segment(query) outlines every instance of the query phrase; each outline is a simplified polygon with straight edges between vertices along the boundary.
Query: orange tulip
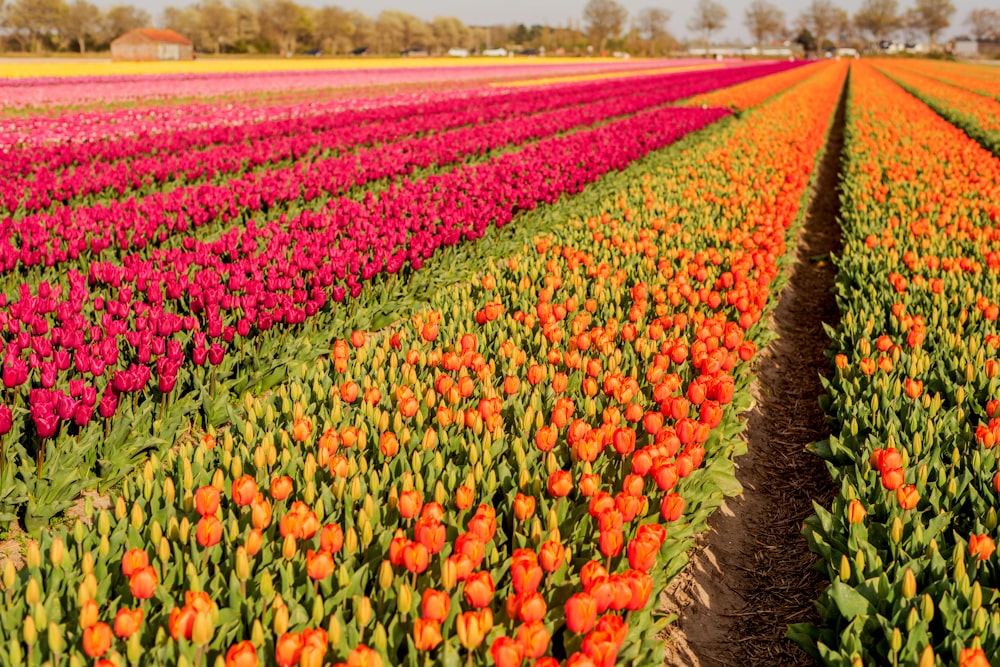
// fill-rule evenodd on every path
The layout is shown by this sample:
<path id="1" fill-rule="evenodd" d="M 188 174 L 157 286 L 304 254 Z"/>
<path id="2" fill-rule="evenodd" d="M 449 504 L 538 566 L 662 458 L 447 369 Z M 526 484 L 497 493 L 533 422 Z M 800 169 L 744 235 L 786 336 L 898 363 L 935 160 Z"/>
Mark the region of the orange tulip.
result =
<path id="1" fill-rule="evenodd" d="M 519 641 L 507 636 L 500 636 L 491 645 L 490 652 L 497 667 L 520 667 L 524 657 L 524 651 Z"/>
<path id="2" fill-rule="evenodd" d="M 338 553 L 343 546 L 344 538 L 343 531 L 339 524 L 334 523 L 325 525 L 320 532 L 320 548 L 324 551 L 334 554 Z"/>
<path id="3" fill-rule="evenodd" d="M 494 583 L 489 572 L 483 570 L 469 576 L 464 583 L 464 594 L 466 602 L 469 606 L 479 609 L 489 605 L 495 591 Z"/>
<path id="4" fill-rule="evenodd" d="M 99 606 L 95 600 L 89 599 L 81 605 L 79 616 L 79 624 L 82 629 L 86 629 L 96 624 L 99 619 Z"/>
<path id="5" fill-rule="evenodd" d="M 456 491 L 455 499 L 456 507 L 461 510 L 469 509 L 474 501 L 474 493 L 472 489 L 462 484 Z"/>
<path id="6" fill-rule="evenodd" d="M 158 583 L 158 576 L 156 570 L 151 566 L 147 566 L 134 572 L 129 580 L 130 591 L 135 598 L 140 599 L 148 599 L 154 596 Z"/>
<path id="7" fill-rule="evenodd" d="M 261 530 L 254 528 L 248 534 L 245 547 L 248 555 L 251 556 L 255 556 L 259 552 L 263 545 L 263 534 Z"/>
<path id="8" fill-rule="evenodd" d="M 547 612 L 547 606 L 543 597 L 536 591 L 515 594 L 516 602 L 516 611 L 515 616 L 525 623 L 542 620 Z"/>
<path id="9" fill-rule="evenodd" d="M 256 650 L 251 641 L 245 640 L 230 647 L 226 654 L 226 659 L 225 663 L 226 667 L 257 667 L 258 663 Z"/>
<path id="10" fill-rule="evenodd" d="M 298 442 L 304 442 L 308 440 L 312 431 L 312 424 L 308 419 L 300 418 L 294 422 L 292 430 L 292 439 Z"/>
<path id="11" fill-rule="evenodd" d="M 99 622 L 83 630 L 83 644 L 84 652 L 89 656 L 93 658 L 98 658 L 104 655 L 110 649 L 113 639 L 112 629 L 105 622 Z"/>
<path id="12" fill-rule="evenodd" d="M 523 624 L 518 630 L 517 635 L 517 639 L 524 651 L 525 657 L 533 659 L 539 658 L 545 654 L 548 650 L 551 639 L 550 634 L 542 621 L 538 620 Z M 535 663 L 535 667 L 540 667 L 540 661 Z"/>
<path id="13" fill-rule="evenodd" d="M 565 605 L 565 615 L 567 626 L 570 631 L 580 634 L 590 633 L 596 623 L 597 605 L 593 596 L 588 593 L 584 592 L 575 594 L 569 598 Z"/>
<path id="14" fill-rule="evenodd" d="M 676 493 L 671 492 L 665 496 L 661 504 L 661 516 L 667 521 L 677 521 L 681 516 L 685 506 L 685 499 Z"/>
<path id="15" fill-rule="evenodd" d="M 231 494 L 234 502 L 240 506 L 245 506 L 252 503 L 258 492 L 258 488 L 254 478 L 249 475 L 245 475 L 233 481 L 231 487 Z"/>
<path id="16" fill-rule="evenodd" d="M 417 574 L 425 571 L 429 564 L 429 553 L 426 547 L 418 542 L 408 541 L 402 550 L 402 562 L 404 566 L 409 572 Z"/>
<path id="17" fill-rule="evenodd" d="M 192 636 L 195 620 L 198 613 L 197 609 L 190 605 L 185 605 L 182 607 L 175 607 L 171 612 L 169 617 L 168 624 L 171 636 L 176 640 L 185 639 L 190 640 Z"/>
<path id="18" fill-rule="evenodd" d="M 201 518 L 196 527 L 196 537 L 199 544 L 204 548 L 212 547 L 220 541 L 223 533 L 223 527 L 218 518 L 214 515 L 206 515 Z"/>
<path id="19" fill-rule="evenodd" d="M 897 500 L 901 508 L 905 510 L 914 509 L 919 501 L 919 494 L 915 485 L 906 485 L 896 489 Z"/>
<path id="20" fill-rule="evenodd" d="M 573 485 L 572 475 L 569 471 L 561 470 L 556 470 L 549 476 L 548 483 L 548 490 L 550 495 L 556 498 L 566 497 L 572 491 Z"/>
<path id="21" fill-rule="evenodd" d="M 553 539 L 542 544 L 539 553 L 539 562 L 545 571 L 551 573 L 556 571 L 562 566 L 565 555 L 565 550 L 561 544 Z"/>
<path id="22" fill-rule="evenodd" d="M 629 564 L 632 569 L 647 572 L 655 565 L 661 544 L 653 536 L 640 537 L 638 536 L 629 542 L 627 551 Z"/>
<path id="23" fill-rule="evenodd" d="M 434 554 L 438 553 L 443 549 L 446 538 L 446 531 L 445 526 L 435 519 L 431 517 L 422 517 L 417 523 L 414 530 L 415 536 L 417 541 L 426 547 L 430 554 Z"/>
<path id="24" fill-rule="evenodd" d="M 263 530 L 267 528 L 270 524 L 272 519 L 272 506 L 266 499 L 262 493 L 258 493 L 251 506 L 251 512 L 252 524 L 256 529 Z"/>
<path id="25" fill-rule="evenodd" d="M 514 591 L 520 593 L 528 592 L 537 590 L 544 575 L 544 571 L 536 562 L 529 560 L 515 560 L 511 566 L 511 574 Z"/>
<path id="26" fill-rule="evenodd" d="M 304 640 L 301 634 L 297 633 L 285 633 L 280 637 L 275 645 L 275 660 L 280 667 L 293 667 L 299 663 L 304 645 Z"/>
<path id="27" fill-rule="evenodd" d="M 334 562 L 330 552 L 322 550 L 318 552 L 312 550 L 308 550 L 306 556 L 306 567 L 308 576 L 314 580 L 324 580 L 332 574 L 334 567 Z"/>
<path id="28" fill-rule="evenodd" d="M 492 613 L 488 607 L 478 612 L 472 611 L 463 612 L 456 617 L 455 625 L 461 645 L 471 651 L 481 645 L 486 635 L 492 627 Z"/>
<path id="29" fill-rule="evenodd" d="M 990 662 L 982 648 L 964 648 L 960 650 L 959 659 L 959 667 L 990 667 Z"/>
<path id="30" fill-rule="evenodd" d="M 995 550 L 995 544 L 992 538 L 987 534 L 973 534 L 969 536 L 968 546 L 969 554 L 976 557 L 981 561 L 989 559 Z"/>
<path id="31" fill-rule="evenodd" d="M 398 505 L 398 509 L 401 516 L 407 519 L 411 519 L 417 516 L 420 511 L 423 502 L 423 498 L 421 493 L 415 489 L 404 491 L 400 494 Z"/>
<path id="32" fill-rule="evenodd" d="M 442 638 L 439 621 L 425 618 L 417 618 L 414 623 L 413 638 L 415 647 L 421 651 L 430 651 L 437 647 L 442 641 Z"/>
<path id="33" fill-rule="evenodd" d="M 347 667 L 381 667 L 382 663 L 381 657 L 377 652 L 363 644 L 352 650 L 348 657 L 346 663 Z"/>
<path id="34" fill-rule="evenodd" d="M 383 456 L 387 458 L 392 458 L 399 452 L 399 444 L 398 439 L 394 433 L 390 432 L 385 432 L 381 434 L 379 441 L 379 449 Z"/>
<path id="35" fill-rule="evenodd" d="M 522 522 L 534 515 L 536 502 L 534 497 L 519 493 L 515 496 L 514 503 L 514 513 L 516 518 Z"/>
<path id="36" fill-rule="evenodd" d="M 127 577 L 131 577 L 134 572 L 149 565 L 149 560 L 148 555 L 143 549 L 131 549 L 123 557 L 121 565 L 122 573 Z"/>
<path id="37" fill-rule="evenodd" d="M 202 516 L 216 513 L 219 507 L 220 501 L 220 494 L 217 488 L 210 485 L 206 485 L 199 488 L 196 492 L 194 498 L 196 511 Z"/>
<path id="38" fill-rule="evenodd" d="M 273 499 L 279 501 L 286 499 L 292 492 L 294 487 L 292 479 L 288 476 L 283 476 L 274 479 L 270 486 L 270 492 Z"/>
<path id="39" fill-rule="evenodd" d="M 424 590 L 422 597 L 421 610 L 421 614 L 423 618 L 431 621 L 444 622 L 447 618 L 449 612 L 451 599 L 446 592 L 429 588 Z"/>

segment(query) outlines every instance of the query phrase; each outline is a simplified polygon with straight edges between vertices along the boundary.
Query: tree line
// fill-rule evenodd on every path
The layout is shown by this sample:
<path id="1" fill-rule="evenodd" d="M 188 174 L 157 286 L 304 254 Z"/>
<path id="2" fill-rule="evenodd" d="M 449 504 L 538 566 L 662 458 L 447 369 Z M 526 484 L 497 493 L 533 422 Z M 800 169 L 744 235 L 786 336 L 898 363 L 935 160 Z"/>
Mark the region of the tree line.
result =
<path id="1" fill-rule="evenodd" d="M 168 7 L 156 18 L 132 4 L 119 4 L 104 9 L 87 0 L 0 0 L 0 39 L 6 49 L 26 52 L 106 50 L 113 39 L 130 29 L 153 26 L 172 29 L 191 39 L 197 50 L 209 53 L 315 53 L 342 54 L 363 52 L 387 54 L 416 49 L 439 55 L 454 47 L 476 52 L 497 47 L 575 55 L 623 50 L 636 55 L 661 55 L 677 50 L 679 43 L 667 28 L 672 13 L 663 7 L 647 7 L 631 15 L 617 0 L 587 0 L 579 18 L 571 18 L 562 25 L 514 25 L 468 26 L 457 17 L 438 17 L 427 21 L 404 11 L 388 10 L 373 16 L 336 6 L 312 7 L 289 0 L 204 0 L 182 7 Z M 853 16 L 830 0 L 811 0 L 802 12 L 791 20 L 770 0 L 754 0 L 743 15 L 743 23 L 757 45 L 786 40 L 798 41 L 808 51 L 884 40 L 898 35 L 911 42 L 924 35 L 934 45 L 953 19 L 956 11 L 952 0 L 916 0 L 914 5 L 903 9 L 897 0 L 866 0 Z M 686 27 L 705 46 L 728 25 L 729 13 L 719 0 L 699 0 Z M 976 40 L 1000 39 L 1000 9 L 975 9 L 964 20 Z"/>

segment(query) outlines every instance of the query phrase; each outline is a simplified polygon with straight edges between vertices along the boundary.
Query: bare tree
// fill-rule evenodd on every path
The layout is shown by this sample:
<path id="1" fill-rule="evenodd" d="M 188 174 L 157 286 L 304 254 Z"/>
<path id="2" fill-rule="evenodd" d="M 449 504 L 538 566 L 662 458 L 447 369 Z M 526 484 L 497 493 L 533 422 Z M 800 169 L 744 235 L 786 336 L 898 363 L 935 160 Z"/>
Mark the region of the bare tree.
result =
<path id="1" fill-rule="evenodd" d="M 970 12 L 964 24 L 971 26 L 973 38 L 978 42 L 989 39 L 1000 37 L 1000 10 L 992 9 L 975 9 Z"/>
<path id="2" fill-rule="evenodd" d="M 666 27 L 670 19 L 671 14 L 668 10 L 657 7 L 650 7 L 640 10 L 637 16 L 637 27 L 642 37 L 652 43 L 657 42 L 667 34 Z"/>
<path id="3" fill-rule="evenodd" d="M 902 14 L 900 22 L 900 28 L 907 43 L 914 42 L 918 39 L 920 33 L 924 31 L 922 17 L 916 8 L 910 7 Z"/>
<path id="4" fill-rule="evenodd" d="M 603 52 L 609 38 L 615 38 L 620 35 L 628 17 L 628 12 L 624 7 L 614 0 L 589 0 L 584 8 L 583 17 L 589 32 L 598 44 L 598 52 Z"/>
<path id="5" fill-rule="evenodd" d="M 754 38 L 756 46 L 761 46 L 770 38 L 780 34 L 784 31 L 785 15 L 780 9 L 766 0 L 754 0 L 745 11 L 744 23 Z"/>
<path id="6" fill-rule="evenodd" d="M 864 0 L 863 4 L 854 17 L 854 23 L 859 30 L 870 33 L 875 42 L 880 42 L 901 26 L 901 18 L 899 14 L 898 0 Z"/>
<path id="7" fill-rule="evenodd" d="M 715 0 L 699 0 L 692 16 L 687 25 L 688 29 L 702 34 L 704 38 L 706 54 L 710 56 L 711 42 L 711 35 L 723 28 L 728 17 L 728 13 L 724 6 Z"/>
<path id="8" fill-rule="evenodd" d="M 839 17 L 837 8 L 831 0 L 813 0 L 803 13 L 800 20 L 810 31 L 815 37 L 818 50 L 822 51 L 828 35 L 836 29 Z"/>
<path id="9" fill-rule="evenodd" d="M 66 37 L 76 41 L 81 54 L 86 52 L 86 41 L 88 37 L 92 38 L 98 35 L 101 29 L 101 13 L 99 8 L 86 0 L 76 0 L 68 6 L 64 26 L 59 29 Z"/>
<path id="10" fill-rule="evenodd" d="M 949 26 L 951 16 L 957 11 L 951 0 L 916 0 L 915 10 L 920 17 L 922 30 L 927 33 L 929 41 L 932 48 L 936 43 L 936 39 L 940 32 Z"/>

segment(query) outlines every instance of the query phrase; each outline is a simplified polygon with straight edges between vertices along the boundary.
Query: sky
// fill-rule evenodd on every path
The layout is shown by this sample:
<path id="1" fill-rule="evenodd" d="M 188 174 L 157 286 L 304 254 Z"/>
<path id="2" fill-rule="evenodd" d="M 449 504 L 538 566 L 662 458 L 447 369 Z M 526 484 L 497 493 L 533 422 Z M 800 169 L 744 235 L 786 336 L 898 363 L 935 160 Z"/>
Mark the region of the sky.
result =
<path id="1" fill-rule="evenodd" d="M 486 2 L 479 0 L 298 0 L 300 4 L 313 6 L 336 5 L 348 9 L 357 9 L 372 17 L 386 9 L 402 10 L 428 20 L 438 16 L 454 16 L 471 25 L 510 24 L 522 23 L 529 25 L 534 24 L 565 25 L 568 19 L 580 22 L 586 0 L 494 0 Z M 633 16 L 643 8 L 656 6 L 669 10 L 672 15 L 669 28 L 674 36 L 682 39 L 689 36 L 686 26 L 695 1 L 667 2 L 660 0 L 618 0 Z M 752 0 L 720 0 L 729 12 L 728 24 L 718 35 L 713 37 L 713 41 L 749 41 L 749 35 L 743 24 L 744 11 Z M 952 18 L 952 26 L 944 32 L 946 37 L 966 33 L 964 21 L 971 9 L 994 6 L 994 0 L 952 0 L 958 10 Z M 143 7 L 157 19 L 163 8 L 170 5 L 181 6 L 192 4 L 194 0 L 131 0 L 133 4 Z M 799 14 L 807 3 L 802 0 L 771 0 L 783 10 L 789 23 Z M 834 0 L 837 4 L 852 14 L 861 6 L 863 0 Z M 900 7 L 905 9 L 913 4 L 912 0 L 899 0 Z"/>

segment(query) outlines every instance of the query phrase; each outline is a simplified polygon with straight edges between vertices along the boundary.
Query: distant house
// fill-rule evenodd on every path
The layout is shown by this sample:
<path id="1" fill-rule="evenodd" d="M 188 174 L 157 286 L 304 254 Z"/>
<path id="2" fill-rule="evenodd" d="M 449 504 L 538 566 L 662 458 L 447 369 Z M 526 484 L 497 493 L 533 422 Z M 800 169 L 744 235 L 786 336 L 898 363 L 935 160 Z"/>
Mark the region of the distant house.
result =
<path id="1" fill-rule="evenodd" d="M 965 58 L 975 58 L 979 56 L 979 45 L 977 41 L 966 38 L 960 38 L 955 40 L 952 46 L 952 52 L 956 57 Z"/>
<path id="2" fill-rule="evenodd" d="M 111 56 L 113 61 L 152 61 L 193 60 L 193 47 L 191 41 L 174 31 L 170 30 L 148 29 L 135 29 L 124 34 L 111 42 Z"/>

